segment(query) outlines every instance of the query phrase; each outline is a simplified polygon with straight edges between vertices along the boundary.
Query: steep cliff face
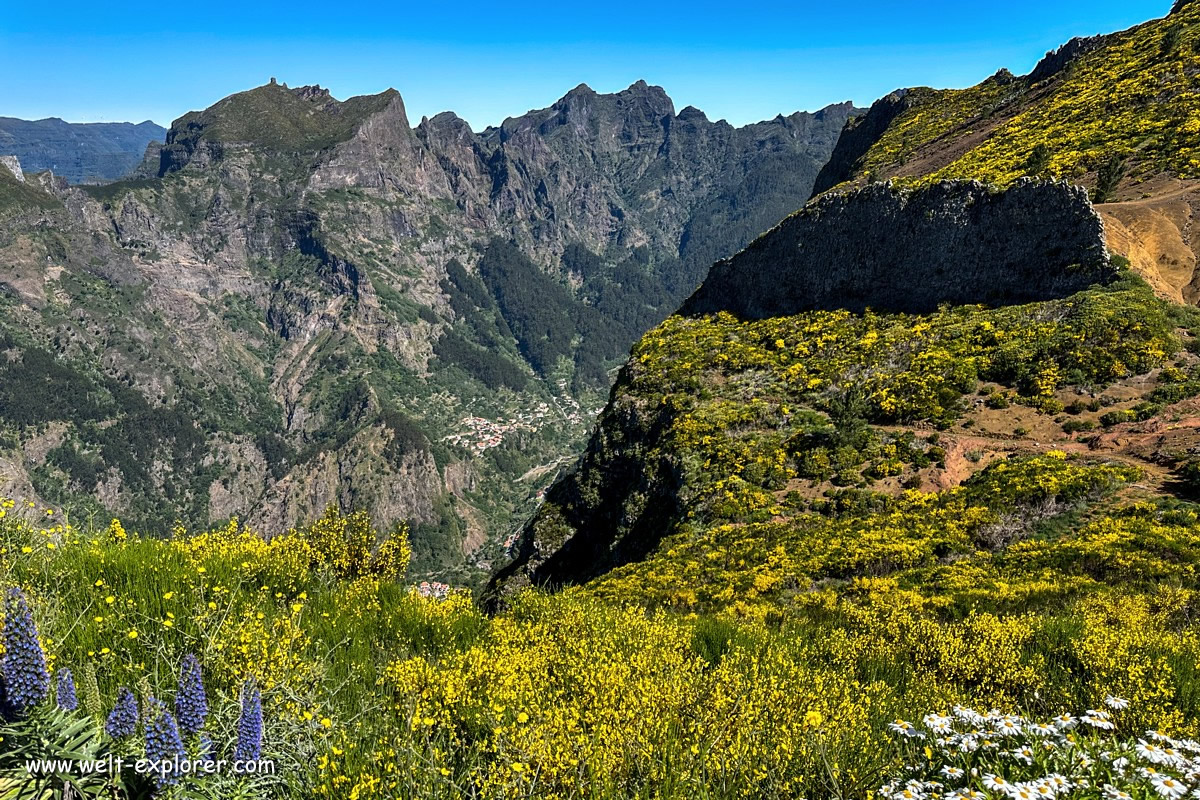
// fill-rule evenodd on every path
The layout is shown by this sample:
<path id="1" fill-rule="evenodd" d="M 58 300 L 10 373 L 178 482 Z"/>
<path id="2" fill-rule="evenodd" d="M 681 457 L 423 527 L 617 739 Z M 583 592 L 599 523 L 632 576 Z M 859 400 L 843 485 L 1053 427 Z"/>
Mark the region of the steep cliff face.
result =
<path id="1" fill-rule="evenodd" d="M 907 89 L 900 89 L 878 100 L 864 113 L 848 120 L 830 157 L 819 173 L 814 183 L 813 195 L 817 196 L 842 183 L 853 179 L 864 158 L 897 118 L 913 106 L 915 99 Z"/>
<path id="2" fill-rule="evenodd" d="M 454 568 L 482 541 L 481 527 L 501 534 L 529 508 L 564 456 L 579 447 L 628 344 L 677 305 L 715 258 L 728 255 L 801 204 L 852 107 L 848 104 L 735 129 L 689 108 L 677 114 L 663 90 L 640 83 L 611 96 L 580 87 L 555 104 L 477 134 L 449 112 L 411 126 L 396 92 L 339 101 L 319 87 L 290 88 L 273 82 L 177 120 L 161 148 L 150 148 L 136 178 L 84 191 L 36 180 L 0 184 L 0 275 L 11 364 L 61 364 L 60 390 L 102 400 L 73 409 L 45 403 L 18 414 L 0 410 L 8 485 L 99 513 L 116 512 L 151 531 L 179 517 L 194 525 L 236 514 L 272 530 L 306 520 L 328 502 L 370 509 L 381 525 L 410 520 L 420 567 Z M 114 437 L 135 430 L 139 444 L 122 458 Z M 475 556 L 485 564 L 500 547 L 494 541 Z"/>
<path id="3" fill-rule="evenodd" d="M 733 258 L 717 263 L 700 289 L 681 308 L 683 314 L 708 314 L 726 311 L 747 319 L 787 316 L 814 309 L 836 308 L 926 313 L 943 304 L 1017 304 L 1060 297 L 1115 278 L 1116 272 L 1109 263 L 1101 218 L 1093 208 L 1084 189 L 1061 183 L 1020 182 L 1000 193 L 975 182 L 946 182 L 910 192 L 879 183 L 866 189 L 823 197 L 790 217 Z"/>
<path id="4" fill-rule="evenodd" d="M 1027 76 L 1016 77 L 1004 70 L 976 86 L 961 90 L 936 90 L 923 87 L 901 90 L 875 103 L 866 114 L 851 120 L 815 184 L 814 195 L 889 179 L 908 185 L 925 185 L 946 179 L 967 178 L 1007 185 L 1024 177 L 1063 179 L 1088 188 L 1106 223 L 1109 249 L 1126 257 L 1164 299 L 1195 304 L 1198 298 L 1200 242 L 1188 233 L 1200 210 L 1200 107 L 1192 78 L 1200 69 L 1196 35 L 1200 4 L 1180 1 L 1166 17 L 1114 34 L 1074 39 L 1046 55 Z"/>

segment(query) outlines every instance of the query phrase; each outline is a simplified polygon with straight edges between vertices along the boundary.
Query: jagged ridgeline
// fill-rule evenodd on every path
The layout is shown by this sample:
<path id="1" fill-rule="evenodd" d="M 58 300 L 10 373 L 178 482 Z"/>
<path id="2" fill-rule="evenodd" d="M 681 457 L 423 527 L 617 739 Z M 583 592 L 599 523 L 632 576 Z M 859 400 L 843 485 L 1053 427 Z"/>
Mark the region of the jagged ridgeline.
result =
<path id="1" fill-rule="evenodd" d="M 327 504 L 368 511 L 382 528 L 409 521 L 418 568 L 444 571 L 472 559 L 485 565 L 499 550 L 488 538 L 512 530 L 563 461 L 579 448 L 629 346 L 676 307 L 716 259 L 731 254 L 803 203 L 853 107 L 846 104 L 735 129 L 690 107 L 678 112 L 662 89 L 640 82 L 617 94 L 599 94 L 582 85 L 551 106 L 477 133 L 450 112 L 411 125 L 396 91 L 340 101 L 319 87 L 292 88 L 273 82 L 179 118 L 130 179 L 76 189 L 47 174 L 0 168 L 0 340 L 7 359 L 0 360 L 0 492 L 163 533 L 178 519 L 196 527 L 236 515 L 271 533 L 319 516 Z"/>
<path id="2" fill-rule="evenodd" d="M 492 581 L 492 602 L 528 584 L 552 586 L 592 581 L 590 591 L 640 597 L 694 611 L 723 611 L 735 600 L 770 608 L 822 578 L 885 574 L 941 559 L 936 535 L 908 552 L 918 530 L 858 536 L 853 526 L 877 527 L 911 515 L 919 528 L 922 502 L 950 508 L 963 497 L 953 487 L 985 482 L 983 468 L 1055 449 L 1089 462 L 1097 458 L 1149 471 L 1153 494 L 1170 494 L 1169 465 L 1179 466 L 1192 440 L 1190 427 L 1153 444 L 1088 433 L 1146 419 L 1200 390 L 1194 356 L 1183 351 L 1177 327 L 1196 323 L 1196 312 L 1161 301 L 1122 257 L 1108 255 L 1103 222 L 1083 189 L 1056 182 L 1023 181 L 1004 191 L 970 182 L 942 183 L 911 191 L 881 184 L 821 199 L 791 217 L 733 258 L 719 263 L 684 308 L 637 344 L 578 469 L 555 486 L 516 547 L 517 558 Z M 988 550 L 982 528 L 961 531 L 963 554 Z M 1035 491 L 1055 518 L 1072 503 L 1049 489 Z M 770 577 L 746 595 L 725 590 L 764 570 Z M 1139 377 L 1175 359 L 1158 381 Z M 815 548 L 833 560 L 813 566 Z M 908 490 L 942 493 L 918 500 Z M 1022 529 L 1015 537 L 1031 535 L 1037 520 Z"/>

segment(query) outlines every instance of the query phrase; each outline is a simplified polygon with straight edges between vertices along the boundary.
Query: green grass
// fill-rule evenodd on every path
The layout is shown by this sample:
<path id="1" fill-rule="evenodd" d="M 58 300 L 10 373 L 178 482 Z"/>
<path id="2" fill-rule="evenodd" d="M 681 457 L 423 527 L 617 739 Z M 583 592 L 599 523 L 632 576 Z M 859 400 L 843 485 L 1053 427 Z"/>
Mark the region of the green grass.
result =
<path id="1" fill-rule="evenodd" d="M 377 95 L 353 97 L 326 109 L 277 84 L 268 84 L 224 99 L 205 111 L 189 113 L 176 122 L 176 142 L 212 141 L 233 144 L 247 144 L 273 152 L 294 153 L 312 153 L 326 149 L 351 137 L 365 119 L 381 111 L 400 95 L 392 89 Z"/>

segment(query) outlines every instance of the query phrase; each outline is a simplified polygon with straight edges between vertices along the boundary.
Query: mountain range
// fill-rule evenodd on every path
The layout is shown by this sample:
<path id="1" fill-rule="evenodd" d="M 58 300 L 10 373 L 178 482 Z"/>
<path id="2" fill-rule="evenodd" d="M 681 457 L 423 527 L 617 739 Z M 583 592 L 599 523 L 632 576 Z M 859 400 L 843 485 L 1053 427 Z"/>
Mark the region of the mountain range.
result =
<path id="1" fill-rule="evenodd" d="M 140 164 L 149 145 L 164 139 L 167 130 L 150 121 L 139 123 L 69 123 L 57 118 L 30 121 L 0 116 L 0 156 L 17 156 L 24 170 L 32 172 L 51 171 L 73 184 L 107 182 L 123 177 Z"/>
<path id="2" fill-rule="evenodd" d="M 848 103 L 735 128 L 690 107 L 677 112 L 663 89 L 640 82 L 609 96 L 580 85 L 549 108 L 529 112 L 477 133 L 450 112 L 411 125 L 396 91 L 339 101 L 319 86 L 289 88 L 274 81 L 178 119 L 127 180 L 73 188 L 56 175 L 0 172 L 0 256 L 5 348 L 0 493 L 34 496 L 90 514 L 119 514 L 145 529 L 165 531 L 175 519 L 197 525 L 237 515 L 268 531 L 317 517 L 328 503 L 368 509 L 380 524 L 412 522 L 417 564 L 432 571 L 462 566 L 466 553 L 485 564 L 588 431 L 627 347 L 691 293 L 713 259 L 730 254 L 805 201 L 844 124 L 857 110 Z"/>
<path id="3" fill-rule="evenodd" d="M 337 101 L 321 88 L 267 84 L 181 118 L 128 179 L 84 188 L 0 159 L 0 493 L 33 501 L 0 500 L 0 573 L 6 582 L 0 792 L 52 795 L 69 780 L 90 796 L 150 796 L 142 770 L 87 776 L 31 771 L 30 752 L 136 757 L 161 752 L 260 753 L 281 767 L 268 775 L 181 774 L 166 795 L 352 798 L 881 798 L 1179 798 L 1200 793 L 1200 300 L 1195 229 L 1200 187 L 1200 0 L 1178 0 L 1168 17 L 1059 48 L 1023 77 L 1003 71 L 967 90 L 899 89 L 863 112 L 846 105 L 732 129 L 640 82 L 611 96 L 578 87 L 554 105 L 478 133 L 449 113 L 410 125 L 396 92 Z"/>

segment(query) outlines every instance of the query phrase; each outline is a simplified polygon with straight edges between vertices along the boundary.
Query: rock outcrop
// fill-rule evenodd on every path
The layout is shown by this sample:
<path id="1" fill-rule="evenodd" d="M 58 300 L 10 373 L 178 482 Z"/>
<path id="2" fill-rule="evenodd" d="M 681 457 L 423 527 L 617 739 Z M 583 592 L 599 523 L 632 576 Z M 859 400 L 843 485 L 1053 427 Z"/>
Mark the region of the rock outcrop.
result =
<path id="1" fill-rule="evenodd" d="M 1048 52 L 1029 74 L 1028 79 L 1034 83 L 1049 79 L 1060 72 L 1081 57 L 1103 46 L 1109 37 L 1103 36 L 1075 37 L 1055 50 Z"/>
<path id="2" fill-rule="evenodd" d="M 1117 276 L 1107 254 L 1103 223 L 1082 188 L 1056 183 L 1025 180 L 1000 193 L 976 182 L 945 182 L 914 191 L 883 184 L 821 198 L 789 218 L 734 257 L 717 263 L 700 289 L 684 305 L 680 313 L 694 315 L 728 311 L 742 318 L 758 319 L 824 308 L 866 309 L 920 313 L 935 310 L 939 304 L 1019 304 L 1064 296 Z"/>
<path id="3" fill-rule="evenodd" d="M 25 177 L 19 160 L 17 156 L 7 155 L 0 155 L 0 166 L 6 169 L 20 182 L 25 183 Z"/>
<path id="4" fill-rule="evenodd" d="M 876 101 L 866 113 L 854 117 L 848 120 L 830 157 L 817 176 L 813 189 L 814 197 L 853 177 L 856 168 L 859 162 L 898 116 L 909 109 L 912 105 L 908 89 L 899 89 Z"/>

